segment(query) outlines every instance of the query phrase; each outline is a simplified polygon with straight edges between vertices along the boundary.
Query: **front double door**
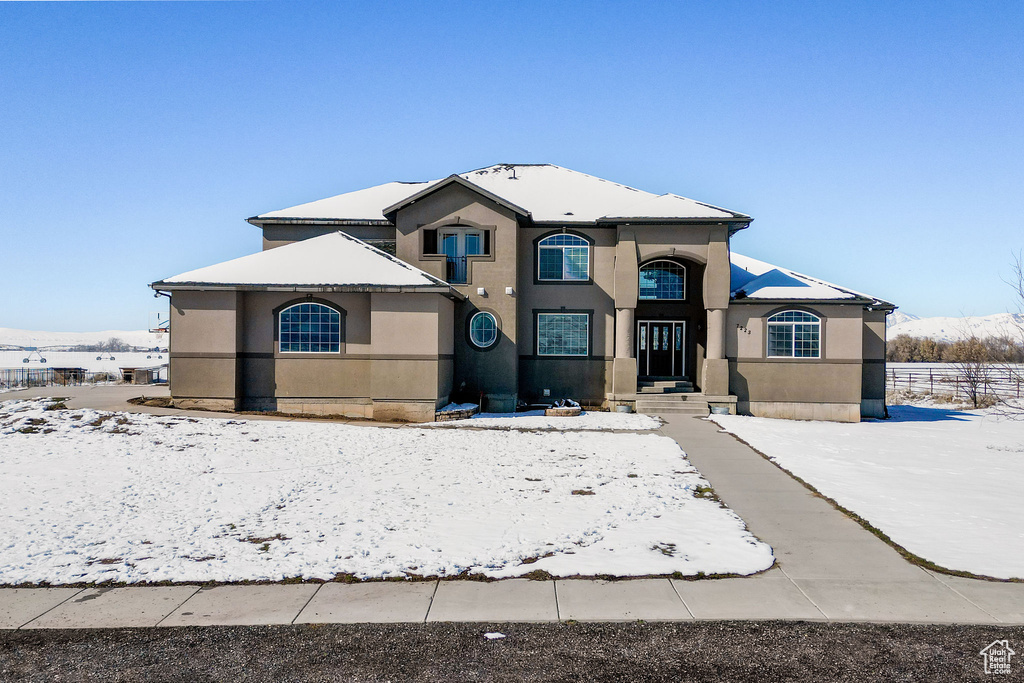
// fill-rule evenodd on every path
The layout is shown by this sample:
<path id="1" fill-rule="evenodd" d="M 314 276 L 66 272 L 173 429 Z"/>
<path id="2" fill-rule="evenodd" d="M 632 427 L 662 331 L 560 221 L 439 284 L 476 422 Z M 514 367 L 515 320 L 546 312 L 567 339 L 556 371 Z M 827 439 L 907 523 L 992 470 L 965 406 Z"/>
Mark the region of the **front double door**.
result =
<path id="1" fill-rule="evenodd" d="M 637 349 L 638 375 L 642 377 L 682 377 L 686 376 L 685 360 L 686 338 L 685 321 L 656 321 L 642 320 L 637 322 L 636 345 Z"/>

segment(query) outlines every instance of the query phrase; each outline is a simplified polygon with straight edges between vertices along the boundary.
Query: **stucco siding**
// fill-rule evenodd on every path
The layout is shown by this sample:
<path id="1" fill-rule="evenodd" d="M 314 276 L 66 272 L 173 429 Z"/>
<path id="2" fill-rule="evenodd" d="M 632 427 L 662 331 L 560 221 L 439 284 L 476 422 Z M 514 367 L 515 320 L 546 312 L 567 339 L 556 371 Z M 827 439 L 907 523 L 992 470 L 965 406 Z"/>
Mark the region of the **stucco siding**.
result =
<path id="1" fill-rule="evenodd" d="M 558 399 L 569 398 L 589 404 L 601 404 L 610 390 L 612 361 L 598 358 L 574 359 L 540 359 L 535 357 L 520 359 L 520 375 L 522 379 L 521 398 L 528 402 L 550 402 Z M 550 396 L 543 396 L 543 389 L 550 389 Z"/>
<path id="2" fill-rule="evenodd" d="M 453 184 L 426 196 L 400 210 L 396 216 L 397 256 L 441 279 L 446 279 L 446 262 L 443 256 L 424 253 L 423 230 L 441 230 L 449 226 L 464 226 L 488 232 L 489 254 L 467 257 L 468 285 L 453 285 L 466 299 L 454 305 L 449 323 L 451 350 L 453 354 L 451 392 L 463 399 L 477 401 L 482 393 L 488 410 L 514 410 L 519 386 L 516 348 L 519 331 L 516 322 L 520 299 L 517 277 L 518 220 L 512 211 L 461 185 Z M 486 349 L 480 349 L 470 343 L 467 327 L 472 316 L 482 310 L 495 316 L 499 326 L 497 342 Z M 514 290 L 512 294 L 505 293 L 508 286 Z"/>

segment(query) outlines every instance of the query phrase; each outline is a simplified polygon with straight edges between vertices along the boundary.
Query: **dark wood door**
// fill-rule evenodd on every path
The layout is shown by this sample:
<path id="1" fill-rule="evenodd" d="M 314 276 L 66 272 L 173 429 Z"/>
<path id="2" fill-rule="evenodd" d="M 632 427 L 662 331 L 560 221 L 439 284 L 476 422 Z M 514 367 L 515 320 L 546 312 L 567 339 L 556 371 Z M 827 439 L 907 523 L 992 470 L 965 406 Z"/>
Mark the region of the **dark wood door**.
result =
<path id="1" fill-rule="evenodd" d="M 637 333 L 637 347 L 638 375 L 650 377 L 680 377 L 685 376 L 684 358 L 685 354 L 685 323 L 681 321 L 639 321 Z"/>

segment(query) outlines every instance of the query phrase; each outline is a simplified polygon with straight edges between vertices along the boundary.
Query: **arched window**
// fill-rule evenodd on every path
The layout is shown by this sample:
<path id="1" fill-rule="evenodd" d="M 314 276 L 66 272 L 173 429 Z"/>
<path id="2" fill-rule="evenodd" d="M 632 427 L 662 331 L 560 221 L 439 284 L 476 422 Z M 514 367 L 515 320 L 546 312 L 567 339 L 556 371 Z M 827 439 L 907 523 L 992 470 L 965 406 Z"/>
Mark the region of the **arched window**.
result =
<path id="1" fill-rule="evenodd" d="M 589 263 L 590 245 L 588 241 L 576 235 L 562 233 L 543 238 L 538 244 L 538 280 L 545 281 L 585 281 L 589 279 Z"/>
<path id="2" fill-rule="evenodd" d="M 665 260 L 657 260 L 644 265 L 640 268 L 639 283 L 639 300 L 684 300 L 686 295 L 685 286 L 686 272 L 685 267 L 677 263 Z"/>
<path id="3" fill-rule="evenodd" d="M 804 311 L 792 310 L 776 313 L 767 319 L 768 357 L 820 358 L 820 335 L 821 321 L 819 317 Z"/>
<path id="4" fill-rule="evenodd" d="M 341 342 L 341 315 L 339 311 L 323 304 L 307 302 L 292 305 L 279 312 L 279 349 L 281 353 L 339 353 Z"/>
<path id="5" fill-rule="evenodd" d="M 469 334 L 472 344 L 481 349 L 489 347 L 494 344 L 497 339 L 498 331 L 497 322 L 493 314 L 486 312 L 478 312 L 471 317 L 469 327 Z"/>

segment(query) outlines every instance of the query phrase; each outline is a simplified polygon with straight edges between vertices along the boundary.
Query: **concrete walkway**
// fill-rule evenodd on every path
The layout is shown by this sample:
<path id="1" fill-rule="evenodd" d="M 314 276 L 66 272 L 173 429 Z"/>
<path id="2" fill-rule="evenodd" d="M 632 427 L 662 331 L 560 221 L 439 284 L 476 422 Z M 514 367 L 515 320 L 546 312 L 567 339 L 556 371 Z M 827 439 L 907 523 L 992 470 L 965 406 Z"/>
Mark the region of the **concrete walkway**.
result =
<path id="1" fill-rule="evenodd" d="M 472 582 L 460 581 L 301 584 L 254 586 L 0 589 L 0 628 L 100 628 L 104 627 L 445 621 L 482 622 L 767 619 L 841 621 L 1024 624 L 1024 584 L 978 581 L 932 573 L 906 562 L 898 553 L 749 448 L 704 419 L 670 415 L 660 432 L 678 441 L 694 465 L 709 480 L 721 499 L 746 521 L 751 531 L 775 549 L 777 567 L 755 577 L 694 581 L 646 578 L 611 582 L 586 580 Z M 124 401 L 149 387 L 113 387 L 114 392 L 83 389 L 61 392 L 52 387 L 38 395 L 72 395 L 69 406 L 125 410 Z M 129 407 L 139 412 L 159 412 L 163 409 Z M 12 397 L 29 397 L 28 392 L 19 392 Z"/>

